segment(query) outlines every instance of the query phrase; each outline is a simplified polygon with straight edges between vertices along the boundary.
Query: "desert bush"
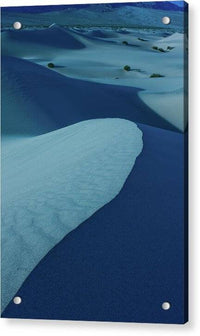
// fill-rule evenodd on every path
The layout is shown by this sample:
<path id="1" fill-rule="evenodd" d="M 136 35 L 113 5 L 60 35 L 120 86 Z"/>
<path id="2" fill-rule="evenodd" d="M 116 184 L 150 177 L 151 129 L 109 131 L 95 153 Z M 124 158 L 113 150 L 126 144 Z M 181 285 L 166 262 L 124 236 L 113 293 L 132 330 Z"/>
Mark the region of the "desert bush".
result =
<path id="1" fill-rule="evenodd" d="M 162 48 L 160 48 L 156 46 L 153 46 L 152 49 L 158 51 L 163 52 L 167 52 Z"/>
<path id="2" fill-rule="evenodd" d="M 139 37 L 138 40 L 141 41 L 145 42 L 149 40 L 144 39 Z"/>
<path id="3" fill-rule="evenodd" d="M 162 48 L 158 48 L 158 51 L 163 52 L 164 52 L 166 51 Z"/>
<path id="4" fill-rule="evenodd" d="M 154 73 L 150 75 L 150 78 L 157 78 L 166 77 L 160 74 Z"/>
<path id="5" fill-rule="evenodd" d="M 168 45 L 167 50 L 173 50 L 175 48 L 170 46 L 169 46 Z"/>
<path id="6" fill-rule="evenodd" d="M 47 67 L 48 66 L 50 68 L 54 68 L 55 67 L 54 63 L 48 63 Z"/>
<path id="7" fill-rule="evenodd" d="M 128 65 L 125 65 L 124 68 L 125 71 L 130 71 L 131 69 L 132 68 Z"/>

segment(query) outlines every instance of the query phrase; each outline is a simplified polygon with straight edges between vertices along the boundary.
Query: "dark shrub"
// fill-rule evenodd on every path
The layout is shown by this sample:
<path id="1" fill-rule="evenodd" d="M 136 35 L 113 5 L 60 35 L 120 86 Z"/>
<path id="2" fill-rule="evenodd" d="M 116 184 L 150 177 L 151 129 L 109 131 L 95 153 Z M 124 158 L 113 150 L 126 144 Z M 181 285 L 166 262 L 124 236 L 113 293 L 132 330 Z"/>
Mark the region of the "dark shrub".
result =
<path id="1" fill-rule="evenodd" d="M 131 69 L 132 68 L 128 65 L 125 65 L 124 68 L 125 71 L 130 71 Z"/>
<path id="2" fill-rule="evenodd" d="M 158 51 L 163 52 L 167 52 L 162 48 L 158 48 L 157 46 L 153 46 L 152 49 Z"/>
<path id="3" fill-rule="evenodd" d="M 163 52 L 164 52 L 166 51 L 162 48 L 158 48 L 158 51 Z"/>
<path id="4" fill-rule="evenodd" d="M 122 44 L 127 45 L 128 45 L 128 42 L 127 41 L 123 41 Z"/>
<path id="5" fill-rule="evenodd" d="M 167 50 L 173 50 L 175 48 L 170 46 L 169 46 L 168 45 Z"/>
<path id="6" fill-rule="evenodd" d="M 50 68 L 54 68 L 56 66 L 52 63 L 48 63 L 47 67 L 48 66 Z"/>
<path id="7" fill-rule="evenodd" d="M 145 42 L 149 41 L 147 40 L 142 38 L 138 38 L 138 40 Z"/>
<path id="8" fill-rule="evenodd" d="M 158 78 L 165 77 L 165 76 L 158 74 L 154 73 L 150 75 L 150 78 Z"/>

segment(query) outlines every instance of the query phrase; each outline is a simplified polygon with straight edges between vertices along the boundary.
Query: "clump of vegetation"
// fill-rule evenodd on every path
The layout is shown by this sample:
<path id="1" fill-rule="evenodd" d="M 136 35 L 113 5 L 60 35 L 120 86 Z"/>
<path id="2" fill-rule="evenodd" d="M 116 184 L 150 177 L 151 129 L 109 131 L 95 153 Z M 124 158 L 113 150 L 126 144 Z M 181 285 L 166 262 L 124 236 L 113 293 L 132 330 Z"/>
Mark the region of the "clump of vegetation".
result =
<path id="1" fill-rule="evenodd" d="M 54 63 L 48 63 L 47 67 L 48 66 L 50 68 L 54 68 L 55 67 Z"/>
<path id="2" fill-rule="evenodd" d="M 160 48 L 156 46 L 153 46 L 152 49 L 158 51 L 163 52 L 167 52 L 162 48 Z"/>
<path id="3" fill-rule="evenodd" d="M 130 71 L 131 69 L 132 68 L 128 65 L 125 65 L 124 68 L 125 71 Z"/>
<path id="4" fill-rule="evenodd" d="M 122 44 L 127 45 L 128 45 L 128 42 L 127 41 L 123 41 Z"/>
<path id="5" fill-rule="evenodd" d="M 160 74 L 154 73 L 150 75 L 150 78 L 161 78 L 166 76 Z"/>
<path id="6" fill-rule="evenodd" d="M 138 37 L 140 38 L 137 39 L 144 42 L 148 41 L 148 40 Z"/>
<path id="7" fill-rule="evenodd" d="M 173 50 L 175 48 L 170 46 L 169 46 L 168 45 L 167 50 Z"/>
<path id="8" fill-rule="evenodd" d="M 163 52 L 167 52 L 162 48 L 158 48 L 158 51 Z"/>

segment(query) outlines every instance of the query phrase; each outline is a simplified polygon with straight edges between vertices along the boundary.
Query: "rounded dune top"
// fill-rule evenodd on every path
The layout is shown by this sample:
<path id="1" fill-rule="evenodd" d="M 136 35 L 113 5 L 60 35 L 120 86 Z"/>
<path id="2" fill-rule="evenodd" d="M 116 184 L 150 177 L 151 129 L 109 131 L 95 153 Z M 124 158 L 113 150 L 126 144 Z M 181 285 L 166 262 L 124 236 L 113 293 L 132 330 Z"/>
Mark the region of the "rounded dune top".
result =
<path id="1" fill-rule="evenodd" d="M 170 46 L 182 48 L 182 44 L 184 39 L 186 39 L 186 37 L 183 33 L 179 33 L 178 32 L 174 33 L 168 36 L 163 38 L 158 41 L 159 46 L 162 45 L 160 46 L 167 47 L 168 45 Z"/>
<path id="2" fill-rule="evenodd" d="M 3 223 L 2 242 L 4 254 L 2 268 L 2 309 L 4 309 L 30 273 L 47 253 L 67 234 L 77 227 L 105 205 L 113 200 L 121 191 L 143 147 L 142 133 L 135 123 L 123 119 L 107 118 L 88 120 L 39 136 L 24 139 L 18 144 L 14 141 L 12 146 L 3 149 L 3 166 L 4 176 L 2 189 L 4 194 L 2 209 L 2 219 Z M 15 229 L 15 244 L 13 244 L 13 225 Z"/>
<path id="3" fill-rule="evenodd" d="M 103 118 L 101 119 L 96 119 L 86 120 L 70 126 L 59 129 L 47 134 L 42 135 L 40 138 L 44 137 L 51 138 L 53 134 L 59 134 L 59 138 L 63 136 L 63 140 L 70 137 L 78 132 L 79 134 L 79 139 L 82 139 L 84 141 L 84 145 L 91 142 L 91 139 L 93 139 L 92 144 L 93 147 L 98 146 L 102 147 L 105 143 L 105 151 L 109 144 L 116 145 L 120 151 L 126 150 L 128 149 L 131 157 L 137 157 L 142 150 L 143 145 L 142 136 L 142 132 L 135 123 L 129 120 L 118 118 Z"/>
<path id="4" fill-rule="evenodd" d="M 99 38 L 108 38 L 115 37 L 118 35 L 116 34 L 115 33 L 111 31 L 107 31 L 102 29 L 94 29 L 90 31 L 86 34 L 89 36 Z"/>
<path id="5" fill-rule="evenodd" d="M 85 48 L 85 45 L 80 41 L 78 36 L 74 33 L 67 29 L 63 28 L 56 24 L 52 24 L 49 28 L 39 29 L 26 29 L 18 31 L 11 30 L 3 33 L 2 36 L 2 52 L 10 55 L 15 55 L 15 46 L 14 42 L 18 43 L 26 49 L 26 47 L 28 48 L 32 45 L 42 45 L 43 49 L 45 46 L 64 49 L 80 49 Z"/>

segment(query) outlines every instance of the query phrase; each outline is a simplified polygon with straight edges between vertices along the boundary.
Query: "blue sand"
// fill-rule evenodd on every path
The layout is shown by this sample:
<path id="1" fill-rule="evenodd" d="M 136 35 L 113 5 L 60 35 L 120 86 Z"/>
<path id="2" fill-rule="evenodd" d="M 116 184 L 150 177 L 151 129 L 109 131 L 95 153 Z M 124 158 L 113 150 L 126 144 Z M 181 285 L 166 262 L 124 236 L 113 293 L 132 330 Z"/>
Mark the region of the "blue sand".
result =
<path id="1" fill-rule="evenodd" d="M 38 265 L 26 280 L 17 294 L 22 297 L 22 305 L 15 305 L 11 301 L 4 312 L 2 317 L 52 319 L 89 320 L 151 322 L 174 323 L 183 323 L 187 321 L 187 311 L 184 305 L 187 292 L 187 285 L 184 281 L 184 274 L 186 270 L 184 244 L 184 198 L 184 140 L 185 135 L 145 125 L 138 124 L 143 133 L 144 147 L 122 191 L 113 201 L 102 208 L 75 230 L 65 237 Z M 171 309 L 167 311 L 161 310 L 162 301 L 170 301 Z"/>
<path id="2" fill-rule="evenodd" d="M 6 134 L 12 134 L 37 135 L 52 131 L 84 120 L 96 118 L 121 118 L 175 131 L 178 129 L 155 113 L 145 104 L 141 100 L 138 96 L 139 89 L 130 87 L 95 83 L 83 80 L 74 79 L 65 77 L 53 71 L 31 62 L 14 57 L 4 56 L 2 58 L 3 83 L 2 92 L 2 105 L 6 112 L 2 116 L 2 132 Z M 15 99 L 20 99 L 20 109 L 15 111 L 17 117 L 13 120 L 13 105 L 11 105 L 13 94 L 13 88 L 11 84 L 13 79 L 13 73 L 17 78 L 17 83 L 20 88 L 19 92 L 15 92 Z M 25 100 L 21 102 L 23 97 L 22 92 L 26 93 Z M 30 100 L 29 104 L 26 102 Z"/>
<path id="3" fill-rule="evenodd" d="M 96 119 L 84 121 L 43 135 L 22 140 L 11 145 L 7 144 L 2 146 L 2 225 L 2 284 L 1 288 L 2 310 L 5 308 L 30 273 L 48 252 L 70 232 L 87 219 L 103 206 L 118 195 L 134 165 L 136 159 L 142 150 L 142 133 L 134 122 L 118 118 L 107 118 L 105 119 Z"/>
<path id="4" fill-rule="evenodd" d="M 33 43 L 41 45 L 41 48 L 46 45 L 47 46 L 51 46 L 55 48 L 70 49 L 81 49 L 85 47 L 85 45 L 79 41 L 74 37 L 73 36 L 68 29 L 66 29 L 59 27 L 59 31 L 57 30 L 56 25 L 52 25 L 52 27 L 49 27 L 48 30 L 46 29 L 35 30 L 31 31 L 27 30 L 23 30 L 19 32 L 14 30 L 13 31 L 9 31 L 7 32 L 8 38 L 15 42 L 21 43 L 25 43 L 30 41 Z"/>

